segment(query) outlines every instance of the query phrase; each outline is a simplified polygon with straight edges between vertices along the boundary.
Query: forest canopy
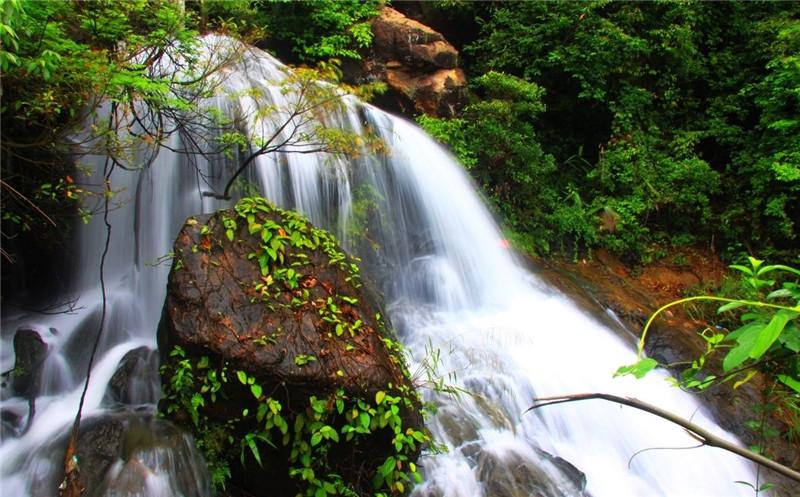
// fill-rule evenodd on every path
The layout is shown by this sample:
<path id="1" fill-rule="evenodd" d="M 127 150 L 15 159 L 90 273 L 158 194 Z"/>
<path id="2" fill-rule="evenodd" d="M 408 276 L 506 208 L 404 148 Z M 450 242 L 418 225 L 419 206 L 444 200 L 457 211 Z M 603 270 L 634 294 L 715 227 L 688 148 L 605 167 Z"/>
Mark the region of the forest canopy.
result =
<path id="1" fill-rule="evenodd" d="M 796 251 L 800 210 L 800 51 L 800 6 L 795 2 L 501 2 L 486 4 L 438 2 L 442 15 L 463 16 L 463 8 L 472 11 L 476 36 L 462 42 L 478 100 L 467 107 L 460 120 L 448 123 L 422 118 L 421 123 L 445 142 L 465 161 L 515 232 L 523 234 L 536 251 L 580 251 L 601 245 L 637 261 L 673 244 L 698 244 L 731 256 L 747 252 L 791 258 Z M 531 102 L 487 90 L 482 76 L 493 72 L 539 87 L 543 112 L 525 112 Z M 515 148 L 492 140 L 498 126 L 520 134 L 527 146 Z M 491 160 L 477 158 L 486 145 L 498 147 Z M 500 114 L 480 110 L 489 101 L 504 111 Z M 513 206 L 505 199 L 506 191 L 520 192 Z M 532 181 L 539 185 L 534 193 L 528 186 Z"/>

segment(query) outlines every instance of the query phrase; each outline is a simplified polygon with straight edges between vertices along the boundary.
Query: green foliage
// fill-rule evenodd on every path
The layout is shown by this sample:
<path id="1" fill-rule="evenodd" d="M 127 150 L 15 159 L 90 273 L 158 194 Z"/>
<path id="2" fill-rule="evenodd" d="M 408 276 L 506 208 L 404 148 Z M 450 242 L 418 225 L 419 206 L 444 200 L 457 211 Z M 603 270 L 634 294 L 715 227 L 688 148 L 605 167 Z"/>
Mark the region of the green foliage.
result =
<path id="1" fill-rule="evenodd" d="M 368 20 L 376 15 L 381 2 L 377 0 L 321 0 L 310 2 L 297 2 L 286 0 L 274 0 L 260 3 L 259 7 L 269 37 L 280 46 L 287 46 L 300 61 L 306 62 L 334 58 L 360 59 L 359 50 L 371 44 L 373 35 Z"/>
<path id="2" fill-rule="evenodd" d="M 531 147 L 553 157 L 561 182 L 541 174 L 545 196 L 533 196 L 534 190 L 520 191 L 520 202 L 545 204 L 544 209 L 527 213 L 538 218 L 521 226 L 508 209 L 500 209 L 512 229 L 526 231 L 530 238 L 576 239 L 588 245 L 601 245 L 635 258 L 642 257 L 653 244 L 712 243 L 727 247 L 739 243 L 786 258 L 796 246 L 800 199 L 798 157 L 798 107 L 800 8 L 797 3 L 755 3 L 655 2 L 635 3 L 597 1 L 589 2 L 497 2 L 488 7 L 479 36 L 465 47 L 472 74 L 506 73 L 539 86 L 546 107 L 530 120 L 535 133 L 523 133 Z M 481 148 L 483 136 L 465 135 L 464 115 L 451 122 L 422 121 L 430 132 L 452 146 L 456 154 L 474 170 L 473 151 Z M 565 208 L 556 209 L 567 199 L 580 200 L 572 219 Z M 511 136 L 520 129 L 516 121 L 496 122 Z M 486 187 L 486 173 L 479 167 L 475 177 Z M 490 84 L 500 90 L 504 84 L 495 80 Z M 491 101 L 499 96 L 483 94 Z"/>
<path id="3" fill-rule="evenodd" d="M 215 490 L 223 490 L 231 475 L 228 461 L 236 451 L 241 462 L 246 465 L 253 461 L 260 466 L 270 465 L 270 460 L 263 457 L 279 447 L 289 448 L 289 477 L 296 480 L 304 495 L 315 496 L 330 494 L 351 495 L 354 490 L 336 474 L 331 472 L 336 463 L 328 457 L 340 445 L 355 444 L 364 439 L 389 434 L 390 457 L 373 463 L 371 485 L 376 496 L 401 495 L 422 479 L 414 462 L 419 449 L 431 443 L 429 434 L 404 426 L 403 412 L 418 410 L 420 405 L 417 395 L 406 387 L 387 385 L 387 389 L 375 392 L 374 399 L 352 397 L 340 389 L 329 395 L 308 397 L 306 404 L 293 404 L 291 410 L 275 397 L 283 387 L 268 395 L 257 377 L 239 369 L 234 373 L 238 384 L 249 391 L 257 407 L 253 410 L 245 408 L 239 417 L 220 423 L 209 419 L 208 412 L 218 402 L 224 402 L 233 387 L 227 362 L 215 367 L 206 355 L 194 363 L 187 358 L 184 349 L 177 347 L 170 352 L 170 360 L 160 371 L 168 380 L 164 385 L 164 412 L 172 416 L 188 416 L 191 421 L 190 427 L 209 464 Z"/>
<path id="4" fill-rule="evenodd" d="M 643 330 L 639 348 L 640 360 L 632 365 L 621 367 L 616 374 L 633 374 L 639 379 L 658 366 L 668 367 L 677 365 L 662 365 L 651 358 L 642 358 L 647 332 L 655 319 L 660 313 L 673 306 L 694 301 L 707 301 L 724 304 L 717 309 L 719 316 L 731 323 L 730 330 L 720 326 L 703 330 L 700 334 L 705 343 L 705 352 L 685 364 L 678 378 L 670 380 L 682 388 L 700 391 L 719 384 L 730 383 L 734 390 L 749 381 L 759 372 L 764 373 L 768 379 L 764 388 L 767 396 L 774 399 L 769 405 L 785 412 L 784 416 L 795 424 L 786 435 L 791 438 L 796 436 L 797 425 L 800 415 L 800 318 L 800 270 L 786 265 L 764 265 L 763 261 L 749 256 L 747 265 L 734 265 L 730 267 L 741 274 L 742 295 L 738 297 L 699 296 L 678 300 L 661 307 L 650 317 Z M 760 430 L 763 422 L 758 424 Z"/>
<path id="5" fill-rule="evenodd" d="M 73 180 L 79 172 L 69 155 L 93 152 L 111 154 L 121 163 L 129 163 L 133 148 L 151 146 L 166 138 L 170 130 L 152 124 L 162 122 L 165 114 L 190 109 L 192 100 L 204 92 L 207 81 L 191 79 L 202 75 L 190 68 L 196 61 L 196 34 L 190 27 L 191 22 L 182 13 L 177 2 L 153 0 L 74 2 L 42 2 L 26 0 L 3 0 L 0 9 L 0 69 L 3 73 L 2 90 L 2 183 L 3 237 L 8 238 L 35 227 L 50 226 L 35 233 L 63 233 L 76 213 L 87 219 L 91 210 L 79 210 L 76 201 L 88 195 L 105 194 Z M 81 143 L 66 138 L 77 126 L 93 123 L 94 140 Z M 184 64 L 186 74 L 167 73 L 157 62 L 163 56 Z M 118 130 L 131 130 L 136 117 L 144 132 L 124 138 L 117 134 Z M 118 115 L 114 123 L 99 117 L 101 102 Z"/>

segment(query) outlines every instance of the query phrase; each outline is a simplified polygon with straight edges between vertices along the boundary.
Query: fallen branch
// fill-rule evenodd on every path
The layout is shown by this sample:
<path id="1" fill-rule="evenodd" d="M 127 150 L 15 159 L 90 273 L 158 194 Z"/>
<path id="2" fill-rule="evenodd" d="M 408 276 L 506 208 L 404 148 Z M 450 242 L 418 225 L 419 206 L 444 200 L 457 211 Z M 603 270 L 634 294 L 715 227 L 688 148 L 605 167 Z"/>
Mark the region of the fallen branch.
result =
<path id="1" fill-rule="evenodd" d="M 635 408 L 655 415 L 680 426 L 686 430 L 688 434 L 703 444 L 712 447 L 716 447 L 733 453 L 774 471 L 795 481 L 800 482 L 800 472 L 779 463 L 775 461 L 731 443 L 711 433 L 703 428 L 659 407 L 644 402 L 637 399 L 599 393 L 589 393 L 540 398 L 534 399 L 534 405 L 529 408 L 525 412 L 547 406 L 578 401 L 600 399 Z"/>

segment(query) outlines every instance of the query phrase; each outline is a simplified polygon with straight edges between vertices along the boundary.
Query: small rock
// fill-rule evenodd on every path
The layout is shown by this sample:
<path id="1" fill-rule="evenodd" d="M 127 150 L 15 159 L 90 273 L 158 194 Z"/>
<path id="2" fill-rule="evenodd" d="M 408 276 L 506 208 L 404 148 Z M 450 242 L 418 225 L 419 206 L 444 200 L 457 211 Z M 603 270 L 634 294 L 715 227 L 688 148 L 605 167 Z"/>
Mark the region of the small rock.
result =
<path id="1" fill-rule="evenodd" d="M 16 332 L 14 337 L 15 365 L 12 375 L 14 392 L 18 395 L 29 399 L 35 397 L 39 391 L 43 363 L 47 355 L 48 347 L 37 331 L 25 328 L 21 328 Z"/>
<path id="2" fill-rule="evenodd" d="M 107 388 L 105 402 L 129 405 L 157 404 L 160 394 L 160 382 L 158 374 L 159 357 L 157 351 L 143 346 L 130 351 L 124 356 L 109 383 Z"/>

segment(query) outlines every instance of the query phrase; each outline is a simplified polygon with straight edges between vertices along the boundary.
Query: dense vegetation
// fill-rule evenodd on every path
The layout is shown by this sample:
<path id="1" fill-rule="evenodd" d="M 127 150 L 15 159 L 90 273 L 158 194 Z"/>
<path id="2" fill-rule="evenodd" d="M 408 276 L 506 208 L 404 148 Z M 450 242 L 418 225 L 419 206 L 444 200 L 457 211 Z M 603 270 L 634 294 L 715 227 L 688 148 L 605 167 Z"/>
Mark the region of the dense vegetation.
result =
<path id="1" fill-rule="evenodd" d="M 456 121 L 445 122 L 424 118 L 421 123 L 453 148 L 468 165 L 513 230 L 524 235 L 538 252 L 579 250 L 603 245 L 636 261 L 672 244 L 698 244 L 733 255 L 746 251 L 786 258 L 796 255 L 800 198 L 800 9 L 798 3 L 602 2 L 501 2 L 490 4 L 439 3 L 440 15 L 462 16 L 470 8 L 479 33 L 464 48 L 477 98 Z M 519 88 L 529 84 L 525 99 L 499 90 L 498 80 Z M 540 106 L 531 105 L 537 94 Z M 494 81 L 487 89 L 487 76 Z"/>

